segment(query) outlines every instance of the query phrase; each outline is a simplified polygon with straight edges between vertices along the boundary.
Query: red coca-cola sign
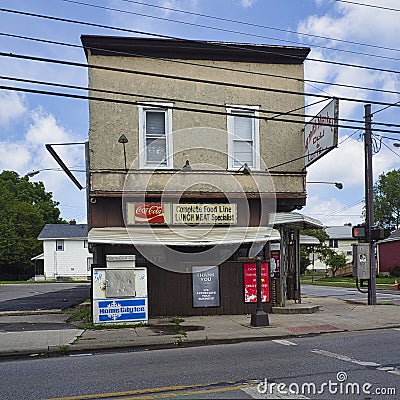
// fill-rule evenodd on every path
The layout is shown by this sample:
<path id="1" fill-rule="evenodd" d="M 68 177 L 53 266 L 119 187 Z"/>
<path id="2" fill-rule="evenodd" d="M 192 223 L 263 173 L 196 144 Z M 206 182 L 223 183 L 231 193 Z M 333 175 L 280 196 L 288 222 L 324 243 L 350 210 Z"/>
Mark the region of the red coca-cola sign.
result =
<path id="1" fill-rule="evenodd" d="M 134 217 L 135 223 L 147 223 L 151 224 L 153 223 L 157 224 L 161 224 L 165 223 L 165 219 L 164 208 L 163 204 L 157 203 L 135 203 L 134 208 Z"/>

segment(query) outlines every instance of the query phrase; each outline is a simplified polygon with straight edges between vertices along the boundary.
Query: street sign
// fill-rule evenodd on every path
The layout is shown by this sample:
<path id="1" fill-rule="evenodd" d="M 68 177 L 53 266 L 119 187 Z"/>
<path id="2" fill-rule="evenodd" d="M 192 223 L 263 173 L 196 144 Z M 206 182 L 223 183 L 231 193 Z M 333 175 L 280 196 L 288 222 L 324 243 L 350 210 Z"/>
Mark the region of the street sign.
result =
<path id="1" fill-rule="evenodd" d="M 339 99 L 334 99 L 325 107 L 309 122 L 305 125 L 304 132 L 304 145 L 305 167 L 307 167 L 322 157 L 334 148 L 337 147 L 338 141 L 338 126 L 339 104 Z"/>

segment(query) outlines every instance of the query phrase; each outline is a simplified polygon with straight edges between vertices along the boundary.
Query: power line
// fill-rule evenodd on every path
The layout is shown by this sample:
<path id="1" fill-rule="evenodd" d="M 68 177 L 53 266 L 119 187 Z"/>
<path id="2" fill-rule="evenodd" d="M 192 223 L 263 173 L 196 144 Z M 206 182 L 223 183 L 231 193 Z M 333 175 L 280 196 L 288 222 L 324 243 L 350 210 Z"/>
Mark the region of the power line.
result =
<path id="1" fill-rule="evenodd" d="M 138 16 L 153 19 L 187 25 L 197 27 L 220 31 L 228 33 L 240 34 L 241 35 L 253 37 L 261 39 L 276 40 L 282 42 L 299 45 L 300 44 L 304 45 L 304 44 L 297 41 L 289 40 L 261 35 L 244 32 L 223 28 L 195 23 L 186 21 L 182 21 L 160 16 L 146 14 L 104 6 L 96 5 L 74 0 L 58 0 L 60 1 L 90 7 Z M 331 51 L 343 52 L 351 54 L 360 55 L 391 60 L 398 61 L 398 58 L 360 52 L 356 51 L 341 49 L 314 44 L 313 47 L 332 50 Z M 305 44 L 305 45 L 310 46 L 310 44 Z"/>
<path id="2" fill-rule="evenodd" d="M 215 103 L 197 101 L 174 98 L 156 96 L 144 95 L 136 93 L 123 92 L 104 89 L 99 89 L 94 87 L 90 87 L 90 91 L 102 93 L 115 94 L 125 96 L 137 97 L 146 100 L 184 103 L 194 105 L 206 106 L 226 109 L 226 105 L 224 103 L 223 105 Z M 87 91 L 89 88 L 75 85 L 62 84 L 53 82 L 51 82 L 5 76 L 0 75 L 0 79 L 18 82 L 48 86 Z M 305 107 L 300 107 L 293 110 L 278 113 L 277 111 L 271 110 L 258 109 L 258 113 L 275 114 L 267 119 L 270 120 L 279 120 L 278 117 L 282 115 L 286 115 L 304 118 L 313 116 L 301 114 L 294 114 L 294 112 L 302 109 Z M 343 119 L 342 121 L 360 123 L 363 121 L 357 120 L 347 120 Z M 314 105 L 327 100 L 325 99 L 312 103 Z M 234 108 L 240 111 L 240 105 Z M 244 106 L 243 110 L 248 110 Z M 252 116 L 248 118 L 254 118 Z M 400 125 L 396 126 L 400 128 Z"/>
<path id="3" fill-rule="evenodd" d="M 63 18 L 15 10 L 0 8 L 0 11 L 22 15 L 56 21 L 76 24 L 119 31 L 133 33 L 155 37 L 184 41 L 190 43 L 203 44 L 207 43 L 205 41 L 189 39 L 166 35 L 152 33 L 150 32 L 135 30 L 124 28 L 116 27 L 100 24 L 86 22 Z M 310 58 L 308 58 L 307 61 L 317 62 L 362 69 L 381 72 L 400 74 L 400 71 L 354 64 Z M 267 54 L 275 54 L 274 52 L 251 48 L 241 47 L 238 44 L 235 48 L 251 52 Z M 220 43 L 213 43 L 217 46 L 222 47 L 228 47 L 228 44 Z M 293 59 L 300 59 L 301 57 L 290 55 L 286 56 Z"/>
<path id="4" fill-rule="evenodd" d="M 220 21 L 234 23 L 242 25 L 247 26 L 272 30 L 280 32 L 289 33 L 297 35 L 301 35 L 314 38 L 321 39 L 343 43 L 368 47 L 398 52 L 400 51 L 400 49 L 391 48 L 370 44 L 352 41 L 319 35 L 279 28 L 243 21 L 220 17 L 178 9 L 170 7 L 150 4 L 143 2 L 131 0 L 121 0 L 121 1 L 145 6 L 180 13 L 212 19 Z"/>
<path id="5" fill-rule="evenodd" d="M 400 9 L 392 8 L 381 6 L 374 5 L 363 3 L 345 0 L 334 0 L 337 2 L 345 3 L 360 6 L 368 7 L 376 9 L 388 10 L 389 11 L 400 12 Z"/>
<path id="6" fill-rule="evenodd" d="M 299 92 L 281 89 L 276 89 L 242 84 L 208 80 L 207 79 L 191 78 L 173 75 L 158 73 L 128 69 L 87 64 L 77 62 L 30 56 L 19 54 L 8 53 L 0 52 L 0 56 L 43 62 L 53 63 L 63 65 L 96 69 L 147 76 L 169 79 L 173 80 L 177 80 L 222 86 L 227 87 L 231 87 L 269 92 L 294 95 L 307 96 L 328 99 L 332 98 L 325 95 L 311 93 Z M 368 103 L 387 106 L 389 103 L 379 101 L 375 101 L 363 99 L 358 99 L 346 97 L 339 97 L 339 100 L 344 101 L 360 103 Z M 395 103 L 391 106 L 399 107 L 400 105 Z M 389 132 L 391 131 L 380 130 L 383 132 Z M 350 127 L 351 130 L 357 127 Z"/>
<path id="7" fill-rule="evenodd" d="M 383 145 L 393 153 L 397 156 L 400 157 L 400 154 L 396 152 L 385 143 L 382 141 L 381 144 Z"/>
<path id="8" fill-rule="evenodd" d="M 90 90 L 94 92 L 113 94 L 125 96 L 137 97 L 148 100 L 170 102 L 176 102 L 204 106 L 227 109 L 225 104 L 220 104 L 207 102 L 203 102 L 166 97 L 143 95 L 142 94 L 125 92 L 102 89 L 91 87 Z M 32 84 L 36 84 L 40 85 L 87 91 L 87 87 L 63 84 L 51 82 L 4 76 L 0 75 L 0 79 Z M 265 114 L 276 114 L 267 118 L 270 120 L 275 120 L 279 121 L 278 117 L 283 116 L 290 116 L 304 118 L 311 118 L 315 117 L 311 115 L 299 114 L 294 112 L 304 108 L 303 106 L 292 110 L 284 112 L 279 112 L 272 110 L 258 109 L 257 112 Z M 360 120 L 338 118 L 338 121 L 354 123 L 364 123 Z M 400 124 L 375 123 L 375 125 L 379 125 L 388 126 L 396 128 L 400 128 Z M 324 99 L 312 104 L 314 105 L 326 100 Z M 240 107 L 235 107 L 235 109 L 240 110 Z M 247 110 L 244 106 L 243 110 Z M 249 116 L 249 118 L 253 118 L 253 116 Z"/>
<path id="9" fill-rule="evenodd" d="M 147 105 L 148 103 L 137 101 L 133 101 L 93 96 L 89 95 L 82 95 L 67 93 L 56 92 L 41 90 L 22 88 L 10 86 L 0 85 L 0 89 L 29 93 L 55 96 L 60 97 L 65 97 L 77 99 L 89 100 L 105 102 L 110 102 L 122 104 L 139 105 Z M 174 105 L 173 109 L 198 113 L 222 115 L 226 116 L 228 113 L 221 111 L 217 111 L 205 109 L 197 109 L 193 108 L 176 106 Z M 280 122 L 285 122 L 305 125 L 304 121 L 292 119 L 275 118 L 274 120 Z M 400 134 L 400 131 L 383 129 L 376 129 L 375 132 L 383 132 L 396 134 Z M 271 118 L 259 116 L 252 116 L 248 118 L 259 119 L 269 121 Z M 345 129 L 354 129 L 354 126 L 342 125 L 338 124 L 337 127 Z M 320 123 L 319 125 L 331 126 L 331 124 Z M 236 114 L 232 113 L 231 115 L 235 115 L 243 117 L 243 114 Z M 240 110 L 240 106 L 236 109 Z"/>
<path id="10" fill-rule="evenodd" d="M 315 89 L 326 93 L 329 97 L 333 97 L 333 95 L 321 89 L 311 85 L 311 83 L 341 87 L 389 94 L 395 94 L 400 95 L 399 91 L 376 88 L 365 87 L 347 84 L 336 83 L 286 76 L 256 71 L 249 71 L 235 68 L 223 67 L 216 65 L 210 65 L 175 59 L 171 59 L 165 58 L 132 53 L 114 50 L 108 50 L 100 49 L 110 54 L 121 55 L 126 55 L 144 58 L 160 60 L 180 64 L 219 70 L 243 73 L 253 75 L 270 77 L 306 83 Z M 75 48 L 83 49 L 83 46 L 70 43 L 49 40 L 6 33 L 4 32 L 0 32 L 0 36 L 11 37 L 26 40 L 39 42 Z M 100 50 L 99 48 L 88 46 L 85 48 L 92 50 Z"/>

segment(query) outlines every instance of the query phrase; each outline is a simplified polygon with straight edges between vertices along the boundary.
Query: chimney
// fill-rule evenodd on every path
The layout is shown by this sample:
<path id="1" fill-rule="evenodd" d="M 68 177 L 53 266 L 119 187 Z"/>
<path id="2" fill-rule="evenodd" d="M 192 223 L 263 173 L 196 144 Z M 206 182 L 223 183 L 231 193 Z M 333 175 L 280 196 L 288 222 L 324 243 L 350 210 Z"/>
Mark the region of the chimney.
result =
<path id="1" fill-rule="evenodd" d="M 70 220 L 69 224 L 72 225 L 76 225 L 76 221 L 77 220 L 73 219 L 71 220 Z"/>

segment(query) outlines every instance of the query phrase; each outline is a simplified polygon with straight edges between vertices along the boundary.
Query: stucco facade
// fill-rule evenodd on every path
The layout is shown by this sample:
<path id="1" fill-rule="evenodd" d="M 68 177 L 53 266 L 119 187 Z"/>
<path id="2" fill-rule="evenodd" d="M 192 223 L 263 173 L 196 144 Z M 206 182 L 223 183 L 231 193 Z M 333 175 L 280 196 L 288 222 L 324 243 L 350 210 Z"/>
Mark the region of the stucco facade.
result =
<path id="1" fill-rule="evenodd" d="M 295 64 L 290 64 L 281 55 L 281 63 L 268 55 L 273 51 L 285 54 L 285 48 L 277 46 L 265 50 L 261 45 L 259 51 L 266 51 L 263 62 L 250 62 L 254 53 L 248 52 L 249 62 L 210 60 L 185 59 L 183 64 L 175 60 L 147 58 L 123 55 L 127 51 L 135 52 L 134 43 L 131 48 L 121 46 L 116 54 L 111 50 L 117 45 L 114 39 L 83 37 L 84 45 L 112 49 L 108 52 L 86 49 L 88 64 L 106 69 L 89 68 L 89 87 L 115 92 L 113 94 L 90 91 L 91 96 L 130 102 L 170 103 L 172 111 L 172 170 L 180 170 L 187 160 L 196 167 L 194 172 L 205 170 L 218 170 L 218 174 L 207 177 L 207 182 L 213 186 L 217 186 L 224 181 L 224 172 L 229 172 L 226 107 L 231 105 L 242 106 L 259 106 L 260 116 L 270 119 L 259 119 L 259 142 L 260 168 L 252 170 L 266 193 L 276 192 L 284 207 L 284 199 L 293 198 L 292 204 L 286 207 L 285 212 L 305 204 L 304 162 L 301 158 L 303 154 L 303 117 L 284 115 L 293 110 L 300 110 L 304 105 L 304 96 L 287 93 L 303 93 L 303 59 L 309 49 L 301 49 L 303 58 L 297 55 L 290 60 Z M 93 195 L 111 192 L 120 193 L 124 191 L 125 171 L 123 148 L 118 139 L 122 132 L 126 137 L 126 163 L 132 174 L 137 174 L 132 180 L 137 184 L 131 190 L 159 193 L 170 179 L 169 173 L 160 173 L 149 181 L 139 163 L 140 156 L 139 137 L 139 106 L 135 104 L 114 103 L 107 101 L 90 101 L 89 157 L 90 161 L 90 190 Z M 274 187 L 263 184 L 269 180 L 263 178 L 267 169 L 294 159 L 298 160 L 270 170 Z M 250 177 L 243 177 L 246 192 L 258 193 L 259 189 Z M 176 178 L 171 189 L 179 191 L 186 183 Z M 187 108 L 202 110 L 206 112 L 190 112 Z M 219 82 L 229 84 L 221 87 L 212 82 Z M 255 87 L 259 90 L 240 87 L 241 85 Z M 301 123 L 287 123 L 288 118 Z M 173 79 L 178 75 L 189 80 Z M 225 58 L 233 58 L 231 54 L 225 54 Z M 282 79 L 275 76 L 282 76 L 293 79 Z M 159 75 L 167 75 L 173 78 L 164 78 Z M 199 191 L 211 189 L 199 187 Z M 203 103 L 194 105 L 189 102 Z M 217 67 L 211 69 L 203 66 Z M 209 103 L 219 106 L 205 105 Z"/>

